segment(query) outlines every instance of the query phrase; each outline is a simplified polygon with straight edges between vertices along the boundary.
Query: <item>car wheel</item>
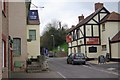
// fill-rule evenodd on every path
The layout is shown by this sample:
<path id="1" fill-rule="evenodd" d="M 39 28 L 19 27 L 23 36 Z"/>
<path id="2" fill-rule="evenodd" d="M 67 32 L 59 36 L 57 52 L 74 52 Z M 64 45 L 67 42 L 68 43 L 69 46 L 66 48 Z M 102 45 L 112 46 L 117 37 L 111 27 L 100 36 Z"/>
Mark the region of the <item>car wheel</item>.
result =
<path id="1" fill-rule="evenodd" d="M 87 63 L 85 62 L 82 64 L 85 65 Z"/>
<path id="2" fill-rule="evenodd" d="M 72 61 L 72 65 L 74 65 L 74 61 Z"/>
<path id="3" fill-rule="evenodd" d="M 68 64 L 69 64 L 68 60 L 67 63 Z"/>

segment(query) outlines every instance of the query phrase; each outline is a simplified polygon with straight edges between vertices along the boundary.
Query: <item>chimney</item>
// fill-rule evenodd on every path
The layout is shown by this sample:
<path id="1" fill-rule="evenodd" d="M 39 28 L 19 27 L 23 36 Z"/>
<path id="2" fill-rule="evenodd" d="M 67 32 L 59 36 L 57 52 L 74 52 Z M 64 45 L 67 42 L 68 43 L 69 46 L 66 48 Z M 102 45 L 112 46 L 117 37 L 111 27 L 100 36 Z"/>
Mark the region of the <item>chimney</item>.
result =
<path id="1" fill-rule="evenodd" d="M 83 13 L 82 16 L 78 16 L 79 22 L 81 22 L 84 18 Z"/>
<path id="2" fill-rule="evenodd" d="M 100 2 L 96 3 L 95 4 L 95 11 L 98 9 L 103 7 L 103 3 L 98 3 Z"/>
<path id="3" fill-rule="evenodd" d="M 74 25 L 71 26 L 72 28 L 76 26 Z"/>

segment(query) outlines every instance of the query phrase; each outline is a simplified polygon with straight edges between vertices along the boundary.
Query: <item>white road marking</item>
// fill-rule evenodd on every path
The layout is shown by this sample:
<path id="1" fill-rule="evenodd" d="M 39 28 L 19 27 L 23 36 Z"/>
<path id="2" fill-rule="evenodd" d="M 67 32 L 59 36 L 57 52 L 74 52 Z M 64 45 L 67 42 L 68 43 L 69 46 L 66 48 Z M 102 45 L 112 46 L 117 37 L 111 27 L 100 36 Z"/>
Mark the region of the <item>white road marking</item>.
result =
<path id="1" fill-rule="evenodd" d="M 101 70 L 94 67 L 90 67 L 85 65 L 82 66 L 95 70 L 107 73 L 117 75 L 118 76 L 120 74 L 117 73 L 104 70 Z"/>
<path id="2" fill-rule="evenodd" d="M 67 78 L 59 72 L 56 72 L 64 78 Z"/>
<path id="3" fill-rule="evenodd" d="M 115 68 L 114 68 L 110 67 L 112 68 L 107 68 L 107 70 L 112 70 L 110 71 L 117 69 Z"/>

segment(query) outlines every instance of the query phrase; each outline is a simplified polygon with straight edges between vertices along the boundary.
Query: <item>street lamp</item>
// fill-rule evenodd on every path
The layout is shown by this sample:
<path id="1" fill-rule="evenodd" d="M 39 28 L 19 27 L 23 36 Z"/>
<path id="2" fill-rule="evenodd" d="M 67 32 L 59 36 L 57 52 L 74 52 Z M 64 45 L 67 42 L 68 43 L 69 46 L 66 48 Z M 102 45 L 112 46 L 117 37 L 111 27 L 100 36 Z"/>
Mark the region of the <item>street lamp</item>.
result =
<path id="1" fill-rule="evenodd" d="M 54 50 L 55 42 L 54 35 L 50 35 L 53 37 L 53 48 Z"/>

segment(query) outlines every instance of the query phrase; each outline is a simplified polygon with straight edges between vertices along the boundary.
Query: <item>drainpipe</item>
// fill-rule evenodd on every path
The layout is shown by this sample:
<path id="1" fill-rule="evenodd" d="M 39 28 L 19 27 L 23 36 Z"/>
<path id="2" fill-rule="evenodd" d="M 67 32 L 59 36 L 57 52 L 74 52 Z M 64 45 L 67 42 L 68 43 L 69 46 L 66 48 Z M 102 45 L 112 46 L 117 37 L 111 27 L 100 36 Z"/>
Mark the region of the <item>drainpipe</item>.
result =
<path id="1" fill-rule="evenodd" d="M 8 36 L 8 78 L 12 77 L 10 75 L 10 36 Z"/>
<path id="2" fill-rule="evenodd" d="M 111 44 L 110 37 L 108 37 L 109 45 L 109 49 L 110 59 L 110 61 L 112 57 L 111 52 Z"/>

